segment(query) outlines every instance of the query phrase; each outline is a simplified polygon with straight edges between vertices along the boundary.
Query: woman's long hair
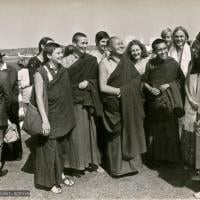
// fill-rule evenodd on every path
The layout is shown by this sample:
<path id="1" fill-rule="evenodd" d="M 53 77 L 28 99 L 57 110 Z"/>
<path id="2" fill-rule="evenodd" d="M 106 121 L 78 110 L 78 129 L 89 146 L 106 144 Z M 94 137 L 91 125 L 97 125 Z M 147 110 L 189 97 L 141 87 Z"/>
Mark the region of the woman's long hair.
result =
<path id="1" fill-rule="evenodd" d="M 174 37 L 176 32 L 180 30 L 181 31 L 185 34 L 186 39 L 185 43 L 188 42 L 189 38 L 189 36 L 188 31 L 184 28 L 185 27 L 179 26 L 177 27 L 173 30 L 172 37 L 173 41 L 173 45 L 174 43 L 176 45 L 174 41 Z"/>
<path id="2" fill-rule="evenodd" d="M 129 42 L 128 47 L 127 45 L 126 51 L 125 51 L 128 57 L 133 61 L 134 61 L 134 60 L 131 54 L 131 47 L 134 45 L 138 45 L 140 48 L 142 52 L 141 54 L 141 58 L 145 58 L 148 57 L 148 53 L 146 48 L 144 44 L 138 40 L 131 40 L 133 41 Z"/>

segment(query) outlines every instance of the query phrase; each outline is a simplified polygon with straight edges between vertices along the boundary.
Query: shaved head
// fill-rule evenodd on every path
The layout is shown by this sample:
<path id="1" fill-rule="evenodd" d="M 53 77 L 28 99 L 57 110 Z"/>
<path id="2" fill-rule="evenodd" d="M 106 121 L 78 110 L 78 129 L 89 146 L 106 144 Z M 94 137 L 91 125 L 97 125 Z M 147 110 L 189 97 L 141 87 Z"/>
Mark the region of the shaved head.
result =
<path id="1" fill-rule="evenodd" d="M 122 39 L 119 38 L 119 37 L 113 36 L 115 37 L 111 37 L 108 41 L 108 47 L 111 53 L 111 54 L 115 55 L 119 55 L 123 54 L 124 50 L 124 45 Z"/>
<path id="2" fill-rule="evenodd" d="M 112 46 L 115 41 L 118 40 L 122 41 L 119 37 L 115 36 L 114 36 L 110 38 L 109 38 L 108 42 L 108 46 Z"/>

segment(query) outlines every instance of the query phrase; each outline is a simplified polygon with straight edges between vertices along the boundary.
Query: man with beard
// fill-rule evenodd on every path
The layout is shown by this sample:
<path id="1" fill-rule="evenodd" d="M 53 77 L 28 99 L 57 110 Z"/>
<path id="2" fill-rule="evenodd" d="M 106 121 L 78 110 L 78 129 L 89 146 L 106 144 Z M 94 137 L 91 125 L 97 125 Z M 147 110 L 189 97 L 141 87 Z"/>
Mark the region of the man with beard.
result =
<path id="1" fill-rule="evenodd" d="M 101 60 L 109 55 L 109 52 L 107 48 L 107 44 L 109 37 L 108 33 L 104 31 L 100 31 L 96 34 L 95 39 L 97 49 L 91 51 L 90 54 L 97 58 L 97 62 L 100 63 Z"/>

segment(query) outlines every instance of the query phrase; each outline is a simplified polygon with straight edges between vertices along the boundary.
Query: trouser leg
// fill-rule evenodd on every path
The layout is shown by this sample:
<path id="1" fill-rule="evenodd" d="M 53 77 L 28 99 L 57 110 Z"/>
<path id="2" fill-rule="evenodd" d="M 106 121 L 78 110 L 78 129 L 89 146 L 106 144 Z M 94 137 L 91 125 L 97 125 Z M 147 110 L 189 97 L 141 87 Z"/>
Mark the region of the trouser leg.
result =
<path id="1" fill-rule="evenodd" d="M 0 162 L 3 163 L 2 156 L 3 143 L 4 143 L 3 139 L 6 131 L 6 128 L 8 127 L 4 126 L 0 126 Z M 0 166 L 1 168 L 1 164 Z"/>

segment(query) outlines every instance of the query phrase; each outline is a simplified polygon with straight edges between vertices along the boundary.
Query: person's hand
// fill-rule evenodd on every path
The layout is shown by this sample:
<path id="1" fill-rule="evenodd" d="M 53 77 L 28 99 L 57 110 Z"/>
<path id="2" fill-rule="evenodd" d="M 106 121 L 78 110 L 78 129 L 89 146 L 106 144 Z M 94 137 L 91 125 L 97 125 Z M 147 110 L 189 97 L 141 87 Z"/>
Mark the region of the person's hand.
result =
<path id="1" fill-rule="evenodd" d="M 151 93 L 156 96 L 160 94 L 160 90 L 156 88 L 153 88 L 153 86 L 150 90 Z"/>
<path id="2" fill-rule="evenodd" d="M 193 110 L 197 111 L 199 106 L 198 105 L 197 103 L 191 100 L 190 103 Z"/>
<path id="3" fill-rule="evenodd" d="M 50 133 L 50 125 L 48 120 L 46 121 L 44 121 L 42 125 L 43 134 L 44 136 L 48 136 Z"/>
<path id="4" fill-rule="evenodd" d="M 85 80 L 80 83 L 79 84 L 79 89 L 84 89 L 88 86 L 88 82 L 89 81 Z"/>
<path id="5" fill-rule="evenodd" d="M 160 90 L 163 91 L 164 91 L 171 86 L 168 84 L 164 84 L 160 86 Z"/>

